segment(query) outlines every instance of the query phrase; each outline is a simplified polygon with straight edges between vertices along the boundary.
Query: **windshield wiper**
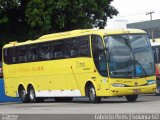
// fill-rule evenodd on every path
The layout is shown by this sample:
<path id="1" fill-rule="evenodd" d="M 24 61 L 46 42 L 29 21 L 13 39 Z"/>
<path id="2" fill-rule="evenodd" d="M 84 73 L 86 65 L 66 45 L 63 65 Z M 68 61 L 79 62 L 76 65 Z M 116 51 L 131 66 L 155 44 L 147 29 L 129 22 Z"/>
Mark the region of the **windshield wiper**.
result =
<path id="1" fill-rule="evenodd" d="M 112 71 L 115 75 L 122 74 L 133 74 L 129 71 L 124 72 L 120 72 L 114 71 L 114 72 Z"/>
<path id="2" fill-rule="evenodd" d="M 118 78 L 118 77 L 125 78 L 132 78 L 131 74 L 132 76 L 132 72 L 130 71 L 121 72 L 119 71 L 112 71 L 111 74 L 115 76 L 113 76 L 111 77 Z M 126 76 L 123 76 L 124 75 Z"/>

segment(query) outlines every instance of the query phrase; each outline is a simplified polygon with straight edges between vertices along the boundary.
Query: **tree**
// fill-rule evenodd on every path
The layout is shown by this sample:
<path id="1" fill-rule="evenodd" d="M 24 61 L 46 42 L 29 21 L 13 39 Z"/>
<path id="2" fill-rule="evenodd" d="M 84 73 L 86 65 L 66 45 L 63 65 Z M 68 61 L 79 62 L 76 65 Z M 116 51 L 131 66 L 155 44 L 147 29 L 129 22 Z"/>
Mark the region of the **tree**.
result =
<path id="1" fill-rule="evenodd" d="M 26 14 L 28 18 L 28 22 L 31 27 L 37 29 L 41 29 L 43 33 L 44 32 L 53 31 L 51 32 L 56 32 L 69 30 L 76 29 L 88 28 L 97 27 L 103 28 L 106 25 L 107 17 L 113 18 L 113 15 L 117 15 L 118 11 L 112 6 L 109 4 L 114 0 L 42 0 L 31 0 L 28 4 L 28 6 Z"/>
<path id="2" fill-rule="evenodd" d="M 4 43 L 15 40 L 19 41 L 23 41 L 27 39 L 34 39 L 40 36 L 40 35 L 50 33 L 70 30 L 75 29 L 80 29 L 97 27 L 102 28 L 106 25 L 107 20 L 107 16 L 108 17 L 112 18 L 113 16 L 118 14 L 118 11 L 112 6 L 111 5 L 112 0 L 0 0 L 0 28 L 1 34 L 0 39 L 2 44 L 2 40 L 6 41 Z"/>
<path id="3" fill-rule="evenodd" d="M 28 27 L 29 27 L 27 23 L 27 18 L 25 14 L 25 10 L 27 9 L 27 0 L 0 0 L 0 31 L 0 48 L 6 43 L 10 42 L 11 41 L 21 41 L 26 39 L 27 38 L 27 34 L 29 30 Z"/>

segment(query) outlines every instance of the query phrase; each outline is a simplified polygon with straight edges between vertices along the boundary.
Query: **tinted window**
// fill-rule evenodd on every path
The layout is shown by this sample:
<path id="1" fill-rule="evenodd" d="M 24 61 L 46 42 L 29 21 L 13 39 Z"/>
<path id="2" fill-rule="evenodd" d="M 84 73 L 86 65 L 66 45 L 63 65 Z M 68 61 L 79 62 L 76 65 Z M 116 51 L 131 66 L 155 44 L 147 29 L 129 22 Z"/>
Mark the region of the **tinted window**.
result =
<path id="1" fill-rule="evenodd" d="M 13 64 L 17 62 L 16 55 L 16 48 L 15 47 L 11 47 L 13 48 L 4 49 L 4 61 L 8 64 Z"/>
<path id="2" fill-rule="evenodd" d="M 101 37 L 96 35 L 92 35 L 92 52 L 95 65 L 98 71 L 101 75 L 106 77 L 108 72 L 107 71 L 107 64 L 106 57 L 104 49 L 104 47 Z"/>
<path id="3" fill-rule="evenodd" d="M 39 48 L 38 44 L 33 45 L 29 46 L 29 61 L 38 61 L 39 59 L 39 55 L 38 57 L 39 53 Z"/>
<path id="4" fill-rule="evenodd" d="M 42 60 L 48 60 L 52 58 L 51 56 L 52 54 L 51 53 L 50 44 L 48 43 L 42 43 L 40 44 L 39 55 L 39 59 Z"/>
<path id="5" fill-rule="evenodd" d="M 90 51 L 89 40 L 89 36 L 86 36 L 84 37 L 75 38 L 79 40 L 77 40 L 78 44 L 78 53 L 80 57 L 90 57 Z"/>
<path id="6" fill-rule="evenodd" d="M 64 43 L 61 39 L 60 41 L 53 41 L 51 46 L 52 48 L 52 54 L 54 59 L 60 59 L 64 58 Z"/>
<path id="7" fill-rule="evenodd" d="M 21 47 L 17 47 L 17 54 L 16 52 L 17 63 L 27 62 L 28 60 L 27 51 L 28 53 L 27 49 L 28 51 L 27 46 L 23 46 Z"/>
<path id="8" fill-rule="evenodd" d="M 41 43 L 34 44 L 23 46 L 8 48 L 4 49 L 4 59 L 5 63 L 10 64 L 26 62 L 33 62 L 47 60 L 62 59 L 66 58 L 83 57 L 90 57 L 90 51 L 89 36 L 85 36 L 81 37 L 78 37 L 70 38 L 62 40 L 53 41 Z"/>
<path id="9" fill-rule="evenodd" d="M 79 56 L 78 55 L 78 45 L 76 40 L 74 39 L 67 39 L 65 42 L 65 58 L 71 58 Z"/>

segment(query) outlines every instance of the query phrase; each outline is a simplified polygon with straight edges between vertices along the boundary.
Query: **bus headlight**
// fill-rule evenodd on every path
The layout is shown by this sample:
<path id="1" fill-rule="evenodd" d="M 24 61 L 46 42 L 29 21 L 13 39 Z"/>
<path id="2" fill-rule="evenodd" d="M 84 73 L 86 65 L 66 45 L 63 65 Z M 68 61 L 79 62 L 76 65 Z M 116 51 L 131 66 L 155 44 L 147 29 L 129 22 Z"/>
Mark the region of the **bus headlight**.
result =
<path id="1" fill-rule="evenodd" d="M 126 85 L 119 83 L 112 83 L 112 86 L 115 87 L 124 87 Z"/>
<path id="2" fill-rule="evenodd" d="M 154 84 L 157 82 L 154 80 L 147 80 L 147 84 L 149 85 Z"/>

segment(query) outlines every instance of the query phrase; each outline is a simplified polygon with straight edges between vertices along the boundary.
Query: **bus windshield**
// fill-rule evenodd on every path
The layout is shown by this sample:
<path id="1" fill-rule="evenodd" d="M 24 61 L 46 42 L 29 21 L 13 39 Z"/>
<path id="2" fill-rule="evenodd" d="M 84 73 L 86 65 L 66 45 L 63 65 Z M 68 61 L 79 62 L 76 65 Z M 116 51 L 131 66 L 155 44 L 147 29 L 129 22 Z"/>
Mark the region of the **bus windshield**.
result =
<path id="1" fill-rule="evenodd" d="M 154 65 L 154 61 L 151 46 L 148 38 L 147 35 L 143 34 L 130 34 L 128 35 L 119 35 L 105 36 L 104 39 L 107 48 L 110 56 L 109 65 L 110 73 L 110 77 L 114 77 L 115 78 L 119 77 L 120 78 L 124 78 L 143 77 L 150 76 L 154 75 L 154 70 L 155 72 Z"/>

